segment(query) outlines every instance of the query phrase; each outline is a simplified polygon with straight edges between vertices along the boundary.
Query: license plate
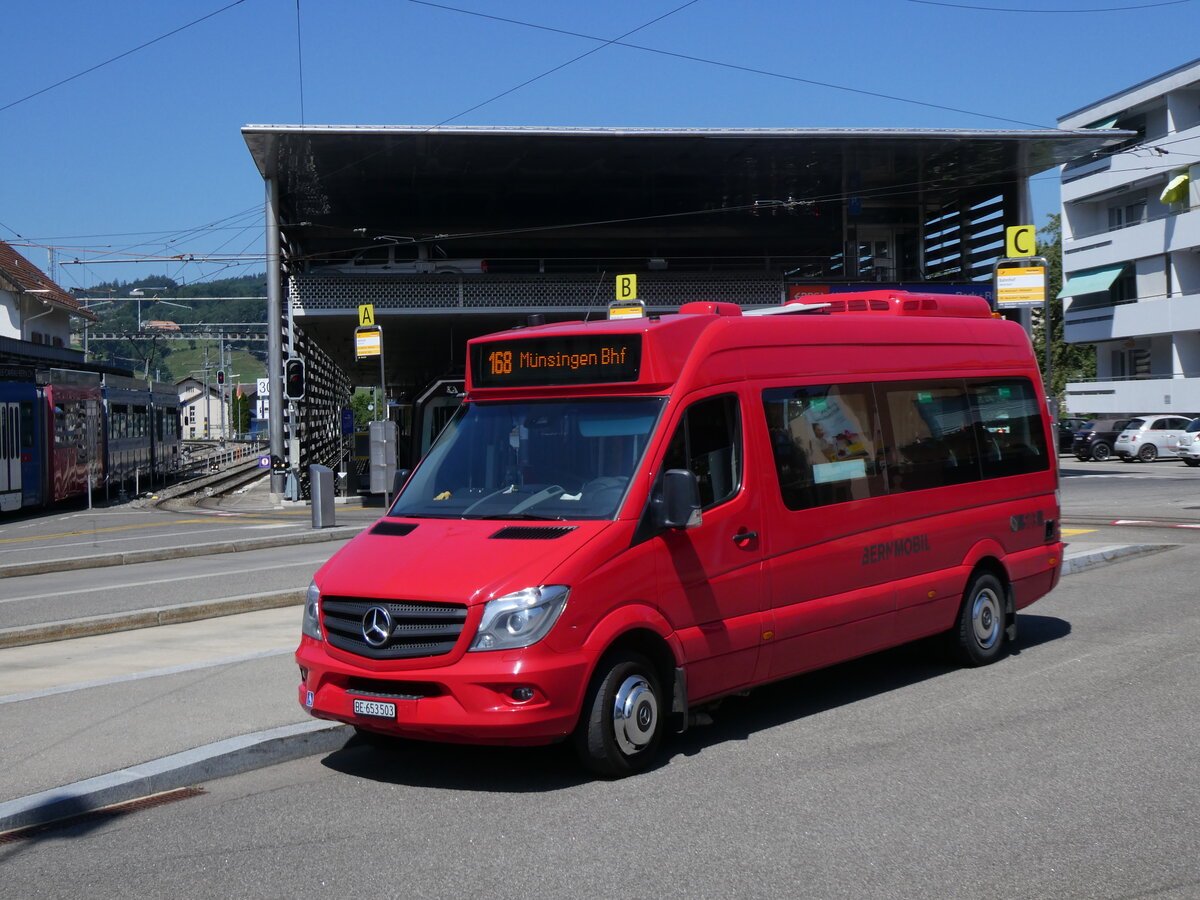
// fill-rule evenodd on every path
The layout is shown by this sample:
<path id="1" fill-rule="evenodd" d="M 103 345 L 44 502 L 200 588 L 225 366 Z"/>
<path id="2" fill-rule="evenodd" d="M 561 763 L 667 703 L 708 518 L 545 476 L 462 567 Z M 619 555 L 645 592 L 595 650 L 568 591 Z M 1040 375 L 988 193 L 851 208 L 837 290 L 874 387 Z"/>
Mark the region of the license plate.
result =
<path id="1" fill-rule="evenodd" d="M 396 703 L 358 699 L 354 699 L 353 710 L 356 715 L 371 717 L 396 719 Z"/>

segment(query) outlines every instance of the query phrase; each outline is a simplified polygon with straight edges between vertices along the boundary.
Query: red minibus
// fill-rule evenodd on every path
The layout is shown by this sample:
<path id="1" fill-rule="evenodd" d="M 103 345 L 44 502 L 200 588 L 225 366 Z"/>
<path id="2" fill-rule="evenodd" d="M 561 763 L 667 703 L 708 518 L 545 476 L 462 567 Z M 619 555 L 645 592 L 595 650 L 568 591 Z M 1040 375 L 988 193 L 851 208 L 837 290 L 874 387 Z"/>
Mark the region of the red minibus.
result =
<path id="1" fill-rule="evenodd" d="M 1017 612 L 1050 591 L 1059 579 L 1061 554 L 1055 444 L 1034 352 L 1021 326 L 994 316 L 982 298 L 876 290 L 748 313 L 729 303 L 688 303 L 676 314 L 519 328 L 469 341 L 465 401 L 407 481 L 386 515 L 318 570 L 308 594 L 299 649 L 299 701 L 316 717 L 349 723 L 365 732 L 438 741 L 515 744 L 571 740 L 586 766 L 609 778 L 635 772 L 650 763 L 667 729 L 684 730 L 691 714 L 727 695 L 924 637 L 943 633 L 963 664 L 994 662 L 1016 634 Z"/>

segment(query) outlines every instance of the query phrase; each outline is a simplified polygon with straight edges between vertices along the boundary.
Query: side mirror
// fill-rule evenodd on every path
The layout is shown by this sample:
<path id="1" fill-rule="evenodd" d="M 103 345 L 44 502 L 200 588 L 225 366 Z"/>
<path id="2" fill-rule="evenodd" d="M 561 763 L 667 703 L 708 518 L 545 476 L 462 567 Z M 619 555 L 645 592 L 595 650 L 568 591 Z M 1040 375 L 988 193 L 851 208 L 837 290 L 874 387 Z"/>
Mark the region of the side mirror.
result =
<path id="1" fill-rule="evenodd" d="M 392 489 L 392 494 L 399 494 L 411 473 L 412 470 L 407 468 L 400 468 L 395 471 Z"/>
<path id="2" fill-rule="evenodd" d="M 694 473 L 685 469 L 670 469 L 663 474 L 661 504 L 659 511 L 661 527 L 672 529 L 689 529 L 700 525 L 702 520 L 700 506 L 698 479 Z"/>

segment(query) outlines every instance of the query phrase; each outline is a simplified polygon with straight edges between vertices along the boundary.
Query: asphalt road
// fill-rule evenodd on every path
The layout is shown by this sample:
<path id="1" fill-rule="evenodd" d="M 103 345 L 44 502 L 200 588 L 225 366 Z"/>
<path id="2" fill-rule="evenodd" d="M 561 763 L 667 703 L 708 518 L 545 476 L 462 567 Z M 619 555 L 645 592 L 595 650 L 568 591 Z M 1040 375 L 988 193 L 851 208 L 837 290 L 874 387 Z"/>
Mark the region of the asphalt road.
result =
<path id="1" fill-rule="evenodd" d="M 203 795 L 116 818 L 92 820 L 0 847 L 3 896 L 97 896 L 230 897 L 402 896 L 407 897 L 634 897 L 1193 898 L 1199 895 L 1200 707 L 1195 701 L 1200 669 L 1200 614 L 1193 595 L 1200 548 L 1188 546 L 1073 576 L 1023 615 L 1016 652 L 984 670 L 965 670 L 943 664 L 930 643 L 917 644 L 762 689 L 724 704 L 712 725 L 675 738 L 654 770 L 618 783 L 586 780 L 562 749 L 486 749 L 407 744 L 389 751 L 352 743 L 339 751 L 205 784 Z"/>
<path id="2" fill-rule="evenodd" d="M 1173 462 L 1081 464 L 1064 457 L 1062 496 L 1069 541 L 1178 543 L 1175 549 L 1074 574 L 1022 616 L 1017 652 L 983 670 L 949 667 L 926 642 L 755 691 L 724 703 L 711 726 L 674 738 L 658 768 L 619 783 L 590 781 L 562 748 L 489 749 L 407 744 L 385 750 L 352 742 L 341 750 L 203 783 L 203 795 L 117 817 L 98 817 L 0 846 L 0 897 L 100 895 L 262 897 L 343 895 L 583 897 L 595 895 L 725 897 L 1200 897 L 1197 752 L 1200 724 L 1196 694 L 1200 616 L 1192 599 L 1200 551 L 1200 472 Z M 49 692 L 32 701 L 0 702 L 5 798 L 136 763 L 152 746 L 158 756 L 214 739 L 305 718 L 294 699 L 295 608 L 0 652 L 0 667 Z M 288 577 L 307 583 L 306 552 L 328 556 L 333 543 L 287 555 L 272 549 L 266 569 L 251 571 L 242 553 L 187 562 L 227 568 L 226 580 L 178 568 L 174 585 L 146 566 L 180 567 L 185 561 L 89 571 L 75 583 L 66 573 L 0 581 L 0 601 L 20 582 L 77 598 L 0 602 L 0 611 L 168 590 L 206 592 Z M 103 661 L 107 675 L 84 687 L 70 660 L 92 672 Z"/>
<path id="3" fill-rule="evenodd" d="M 111 568 L 71 570 L 3 580 L 0 584 L 0 629 L 175 604 L 189 603 L 213 598 L 306 587 L 315 571 L 349 540 L 336 541 L 151 562 Z"/>

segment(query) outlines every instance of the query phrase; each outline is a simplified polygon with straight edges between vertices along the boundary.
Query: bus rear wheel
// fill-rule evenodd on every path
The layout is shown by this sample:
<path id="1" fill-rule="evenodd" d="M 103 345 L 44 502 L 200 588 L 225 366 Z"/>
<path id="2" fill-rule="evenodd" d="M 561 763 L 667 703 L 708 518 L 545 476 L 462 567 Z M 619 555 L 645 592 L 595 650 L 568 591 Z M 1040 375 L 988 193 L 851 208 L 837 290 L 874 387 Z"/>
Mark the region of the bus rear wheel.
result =
<path id="1" fill-rule="evenodd" d="M 951 634 L 953 650 L 958 661 L 964 665 L 972 667 L 987 665 L 998 658 L 1003 648 L 1005 637 L 1006 591 L 999 578 L 988 572 L 980 572 L 972 578 L 965 592 L 956 625 Z"/>
<path id="2" fill-rule="evenodd" d="M 650 764 L 662 739 L 664 727 L 664 710 L 660 680 L 655 667 L 643 656 L 629 652 L 602 661 L 593 679 L 575 735 L 575 747 L 582 764 L 602 777 L 619 778 L 644 769 Z"/>

